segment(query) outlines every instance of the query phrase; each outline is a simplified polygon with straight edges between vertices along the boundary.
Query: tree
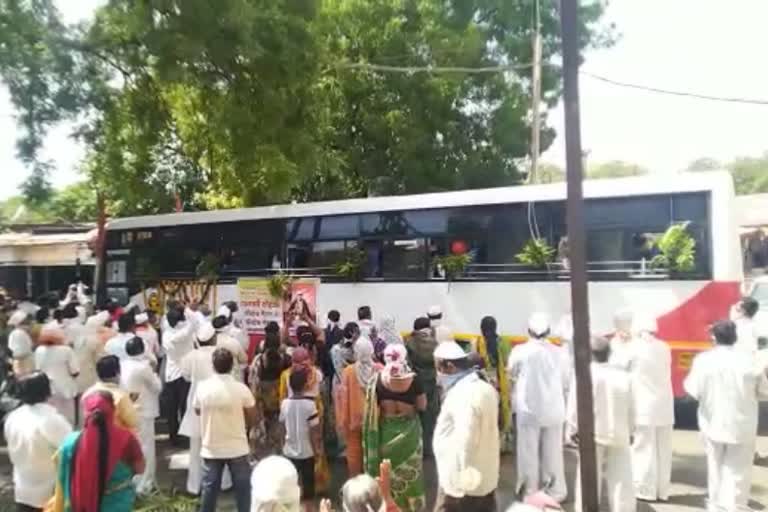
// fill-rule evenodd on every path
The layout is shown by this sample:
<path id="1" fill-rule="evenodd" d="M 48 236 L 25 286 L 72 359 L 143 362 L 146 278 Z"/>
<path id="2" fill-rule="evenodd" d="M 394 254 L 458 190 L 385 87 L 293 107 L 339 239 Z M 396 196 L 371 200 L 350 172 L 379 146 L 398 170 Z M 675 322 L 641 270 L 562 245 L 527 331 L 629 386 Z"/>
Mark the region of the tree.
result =
<path id="1" fill-rule="evenodd" d="M 648 173 L 647 169 L 639 165 L 617 160 L 607 162 L 594 165 L 589 167 L 587 173 L 588 179 L 618 178 L 623 177 L 642 176 Z"/>
<path id="2" fill-rule="evenodd" d="M 715 170 L 722 169 L 727 169 L 732 175 L 736 192 L 739 195 L 743 195 L 764 193 L 768 193 L 768 152 L 766 152 L 760 157 L 739 157 L 729 162 L 722 164 L 712 159 L 706 158 L 701 158 L 693 161 L 686 169 L 693 172 Z"/>
<path id="3" fill-rule="evenodd" d="M 531 101 L 528 81 L 533 3 L 502 0 L 341 0 L 276 2 L 269 0 L 179 0 L 111 1 L 98 10 L 92 24 L 64 26 L 51 0 L 0 0 L 0 76 L 8 86 L 24 132 L 18 150 L 33 171 L 24 191 L 33 199 L 51 195 L 47 179 L 51 163 L 38 160 L 38 150 L 47 128 L 63 120 L 74 120 L 78 127 L 74 134 L 89 148 L 84 170 L 90 183 L 107 197 L 113 214 L 171 211 L 177 196 L 187 209 L 240 206 L 300 200 L 479 187 L 516 183 L 519 178 L 517 163 L 528 155 Z M 488 74 L 387 73 L 359 66 L 362 62 L 422 67 L 520 65 L 520 70 Z M 555 62 L 560 47 L 556 3 L 544 3 L 541 12 L 544 62 Z M 597 2 L 581 7 L 583 47 L 609 43 L 599 22 L 603 4 Z M 555 66 L 545 66 L 542 79 L 543 109 L 555 105 L 561 93 L 560 72 Z M 555 135 L 544 125 L 542 151 Z"/>

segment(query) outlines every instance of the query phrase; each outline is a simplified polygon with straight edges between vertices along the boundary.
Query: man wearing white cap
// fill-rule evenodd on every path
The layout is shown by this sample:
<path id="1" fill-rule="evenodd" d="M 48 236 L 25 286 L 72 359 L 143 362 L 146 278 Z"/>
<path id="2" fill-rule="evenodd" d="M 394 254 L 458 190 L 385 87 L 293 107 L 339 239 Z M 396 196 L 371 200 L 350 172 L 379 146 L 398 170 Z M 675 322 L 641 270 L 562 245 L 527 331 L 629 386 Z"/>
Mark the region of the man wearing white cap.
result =
<path id="1" fill-rule="evenodd" d="M 239 311 L 236 302 L 230 301 L 221 306 L 216 316 L 223 316 L 227 319 L 227 324 L 222 332 L 238 342 L 241 346 L 244 352 L 248 351 L 250 347 L 250 340 L 248 334 L 238 326 L 234 315 Z"/>
<path id="2" fill-rule="evenodd" d="M 672 447 L 672 439 L 674 419 L 674 401 L 671 372 L 671 352 L 669 346 L 655 337 L 657 328 L 655 319 L 651 317 L 637 317 L 633 323 L 634 340 L 628 346 L 628 356 L 635 421 L 634 437 L 632 445 L 632 466 L 635 485 L 635 494 L 638 499 L 649 501 L 664 501 L 668 500 L 671 477 Z"/>
<path id="3" fill-rule="evenodd" d="M 155 368 L 161 355 L 159 339 L 157 331 L 149 322 L 149 314 L 145 312 L 135 315 L 135 322 L 136 326 L 135 330 L 135 334 L 144 340 L 145 350 L 145 355 L 150 361 Z"/>
<path id="4" fill-rule="evenodd" d="M 247 354 L 241 343 L 229 335 L 231 324 L 227 322 L 224 316 L 218 316 L 213 319 L 212 325 L 216 332 L 216 346 L 227 349 L 232 354 L 234 362 L 233 369 L 233 376 L 241 383 L 244 379 L 243 369 L 247 366 L 248 358 Z"/>
<path id="5" fill-rule="evenodd" d="M 547 339 L 550 333 L 549 317 L 542 313 L 535 313 L 529 321 L 529 341 L 513 348 L 508 359 L 507 370 L 514 383 L 514 397 L 517 425 L 517 447 L 518 489 L 522 489 L 527 496 L 540 491 L 542 484 L 547 484 L 547 492 L 555 499 L 562 502 L 567 496 L 563 454 L 563 425 L 565 421 L 565 393 L 570 372 L 566 353 Z"/>
<path id="6" fill-rule="evenodd" d="M 439 342 L 448 341 L 453 341 L 453 335 L 450 328 L 444 323 L 442 308 L 438 305 L 433 305 L 428 310 L 427 315 L 430 320 L 430 326 L 434 334 L 434 338 Z"/>
<path id="7" fill-rule="evenodd" d="M 179 431 L 180 435 L 188 436 L 190 440 L 189 461 L 187 484 L 187 491 L 192 494 L 199 494 L 202 481 L 202 459 L 200 454 L 202 439 L 201 441 L 200 417 L 191 406 L 200 383 L 215 374 L 212 359 L 213 353 L 216 349 L 217 337 L 216 331 L 211 323 L 207 322 L 200 325 L 195 334 L 198 345 L 197 349 L 191 351 L 184 356 L 180 364 L 180 373 L 190 386 L 186 409 Z M 231 479 L 228 472 L 224 472 L 224 480 L 230 479 L 225 485 L 231 488 Z"/>
<path id="8" fill-rule="evenodd" d="M 434 352 L 439 383 L 444 393 L 443 403 L 436 424 L 433 444 L 438 476 L 439 489 L 434 512 L 472 511 L 481 512 L 494 512 L 496 508 L 495 491 L 498 485 L 500 460 L 500 446 L 498 424 L 498 395 L 495 389 L 475 372 L 468 356 L 455 341 L 441 342 Z"/>
<path id="9" fill-rule="evenodd" d="M 34 353 L 34 347 L 32 339 L 29 332 L 31 325 L 31 316 L 22 310 L 16 310 L 11 316 L 8 321 L 8 325 L 13 328 L 8 338 L 8 347 L 11 351 L 13 370 L 17 378 L 32 372 L 35 368 Z"/>
<path id="10" fill-rule="evenodd" d="M 628 370 L 629 362 L 629 347 L 633 337 L 632 330 L 634 314 L 629 308 L 621 308 L 614 313 L 613 321 L 615 330 L 613 336 L 610 340 L 610 364 L 622 369 Z"/>
<path id="11" fill-rule="evenodd" d="M 603 338 L 594 338 L 591 343 L 593 360 L 591 366 L 594 418 L 594 438 L 596 446 L 596 460 L 598 487 L 598 496 L 602 496 L 600 489 L 604 482 L 607 487 L 607 495 L 611 512 L 635 512 L 636 504 L 631 467 L 630 446 L 630 438 L 633 422 L 631 380 L 627 372 L 608 363 L 610 352 L 610 340 Z M 568 404 L 568 429 L 569 437 L 574 437 L 578 433 L 577 414 L 578 409 L 576 393 L 571 393 Z M 577 473 L 575 506 L 577 512 L 581 510 L 580 469 Z"/>
<path id="12" fill-rule="evenodd" d="M 121 361 L 120 386 L 134 397 L 139 419 L 138 432 L 138 437 L 146 463 L 144 472 L 135 478 L 136 491 L 140 494 L 147 494 L 155 488 L 156 463 L 155 420 L 159 415 L 159 396 L 162 388 L 162 384 L 157 374 L 153 371 L 150 361 L 145 355 L 146 348 L 142 338 L 136 336 L 126 343 L 126 358 Z"/>

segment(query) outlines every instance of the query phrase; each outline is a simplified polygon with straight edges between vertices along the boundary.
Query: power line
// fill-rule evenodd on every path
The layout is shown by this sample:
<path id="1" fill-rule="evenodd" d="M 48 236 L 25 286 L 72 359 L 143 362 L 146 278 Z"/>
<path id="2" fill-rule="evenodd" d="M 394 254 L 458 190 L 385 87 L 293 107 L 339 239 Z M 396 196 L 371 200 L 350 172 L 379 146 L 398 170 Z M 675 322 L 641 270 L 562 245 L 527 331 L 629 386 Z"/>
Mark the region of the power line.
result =
<path id="1" fill-rule="evenodd" d="M 529 63 L 480 67 L 408 66 L 397 66 L 367 63 L 340 63 L 334 66 L 341 69 L 355 69 L 386 72 L 411 74 L 420 73 L 430 73 L 435 74 L 452 73 L 479 74 L 505 72 L 532 68 L 534 63 Z M 580 69 L 580 74 L 615 86 L 640 90 L 652 93 L 684 97 L 712 101 L 758 105 L 768 105 L 768 100 L 764 99 L 721 96 L 716 96 L 685 91 L 673 90 L 620 81 L 585 71 Z M 549 63 L 542 63 L 542 65 L 552 67 L 560 67 L 555 64 Z"/>
<path id="2" fill-rule="evenodd" d="M 713 101 L 748 104 L 759 105 L 768 105 L 768 100 L 743 98 L 737 97 L 725 97 L 701 94 L 697 93 L 682 91 L 663 89 L 655 87 L 619 81 L 582 70 L 580 73 L 585 76 L 616 86 L 635 89 L 654 93 L 692 98 Z"/>
<path id="3" fill-rule="evenodd" d="M 367 63 L 338 63 L 334 67 L 342 69 L 357 69 L 388 72 L 413 74 L 414 73 L 457 73 L 472 74 L 495 73 L 531 68 L 533 63 L 504 65 L 481 67 L 431 66 L 398 66 Z"/>

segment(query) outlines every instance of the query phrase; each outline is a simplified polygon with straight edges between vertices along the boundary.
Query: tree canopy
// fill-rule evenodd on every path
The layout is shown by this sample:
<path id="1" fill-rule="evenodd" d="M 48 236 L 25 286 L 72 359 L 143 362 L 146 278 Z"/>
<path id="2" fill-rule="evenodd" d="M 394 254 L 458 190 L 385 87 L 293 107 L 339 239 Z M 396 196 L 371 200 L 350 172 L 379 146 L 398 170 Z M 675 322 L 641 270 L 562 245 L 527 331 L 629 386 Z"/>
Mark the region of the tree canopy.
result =
<path id="1" fill-rule="evenodd" d="M 64 25 L 53 0 L 0 0 L 0 78 L 8 86 L 22 131 L 17 154 L 31 169 L 23 191 L 30 200 L 49 200 L 52 163 L 41 160 L 39 150 L 48 128 L 66 119 L 77 125 L 74 135 L 88 148 L 83 170 L 92 188 L 104 194 L 114 214 L 172 211 L 177 196 L 188 209 L 226 207 L 390 193 L 404 193 L 504 185 L 519 182 L 520 166 L 529 151 L 531 99 L 530 74 L 533 2 L 500 0 L 239 0 L 112 0 L 97 10 L 93 21 L 75 26 Z M 560 71 L 556 65 L 560 48 L 556 2 L 543 2 L 540 10 L 544 63 L 542 83 L 543 152 L 555 135 L 546 124 L 546 109 L 557 102 L 561 93 Z M 610 44 L 610 31 L 601 25 L 602 3 L 598 1 L 581 6 L 582 47 Z M 383 72 L 364 65 L 379 64 L 421 68 L 511 66 L 515 69 L 502 73 Z"/>
<path id="2" fill-rule="evenodd" d="M 733 177 L 735 189 L 738 195 L 743 195 L 764 193 L 768 193 L 768 152 L 766 152 L 760 157 L 739 157 L 729 162 L 722 163 L 710 158 L 703 158 L 695 160 L 689 164 L 687 171 L 703 171 L 721 169 L 725 169 L 729 171 Z"/>

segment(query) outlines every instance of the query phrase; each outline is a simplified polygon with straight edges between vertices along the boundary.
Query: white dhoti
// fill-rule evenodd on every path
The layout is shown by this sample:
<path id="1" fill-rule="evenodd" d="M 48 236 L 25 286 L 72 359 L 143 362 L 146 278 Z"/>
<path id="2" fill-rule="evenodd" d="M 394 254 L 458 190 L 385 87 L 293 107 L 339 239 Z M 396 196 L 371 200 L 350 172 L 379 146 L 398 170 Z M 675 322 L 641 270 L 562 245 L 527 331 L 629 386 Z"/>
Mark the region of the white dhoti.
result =
<path id="1" fill-rule="evenodd" d="M 654 501 L 660 500 L 665 501 L 669 498 L 669 492 L 671 480 L 672 448 L 673 425 L 668 426 L 637 426 L 634 431 L 634 438 L 631 449 L 632 469 L 636 497 L 643 500 Z"/>
<path id="2" fill-rule="evenodd" d="M 607 488 L 607 494 L 609 502 L 609 508 L 611 512 L 636 512 L 636 503 L 631 466 L 630 446 L 614 446 L 596 445 L 596 456 L 598 497 L 602 496 L 603 482 Z M 581 497 L 580 464 L 579 466 L 575 487 L 575 512 L 581 512 Z"/>
<path id="3" fill-rule="evenodd" d="M 749 442 L 738 444 L 728 444 L 715 442 L 705 438 L 705 450 L 707 458 L 708 500 L 708 510 L 715 511 L 749 511 L 748 503 L 750 494 L 752 468 L 755 444 L 754 438 Z"/>
<path id="4" fill-rule="evenodd" d="M 150 417 L 141 417 L 139 423 L 137 435 L 145 460 L 145 472 L 133 478 L 137 493 L 142 494 L 148 494 L 156 487 L 156 469 L 157 465 L 156 456 L 155 419 Z"/>
<path id="5" fill-rule="evenodd" d="M 540 427 L 517 422 L 517 467 L 518 475 L 517 490 L 523 488 L 525 495 L 533 494 L 545 487 L 547 494 L 556 500 L 562 502 L 567 496 L 567 486 L 565 478 L 563 447 L 563 430 L 562 425 L 547 427 Z"/>
<path id="6" fill-rule="evenodd" d="M 187 490 L 190 494 L 199 495 L 201 491 L 202 475 L 202 458 L 200 453 L 201 447 L 201 437 L 190 437 L 190 443 L 189 460 L 187 484 Z M 221 490 L 227 490 L 231 489 L 233 485 L 230 471 L 228 465 L 224 469 L 222 477 Z"/>

